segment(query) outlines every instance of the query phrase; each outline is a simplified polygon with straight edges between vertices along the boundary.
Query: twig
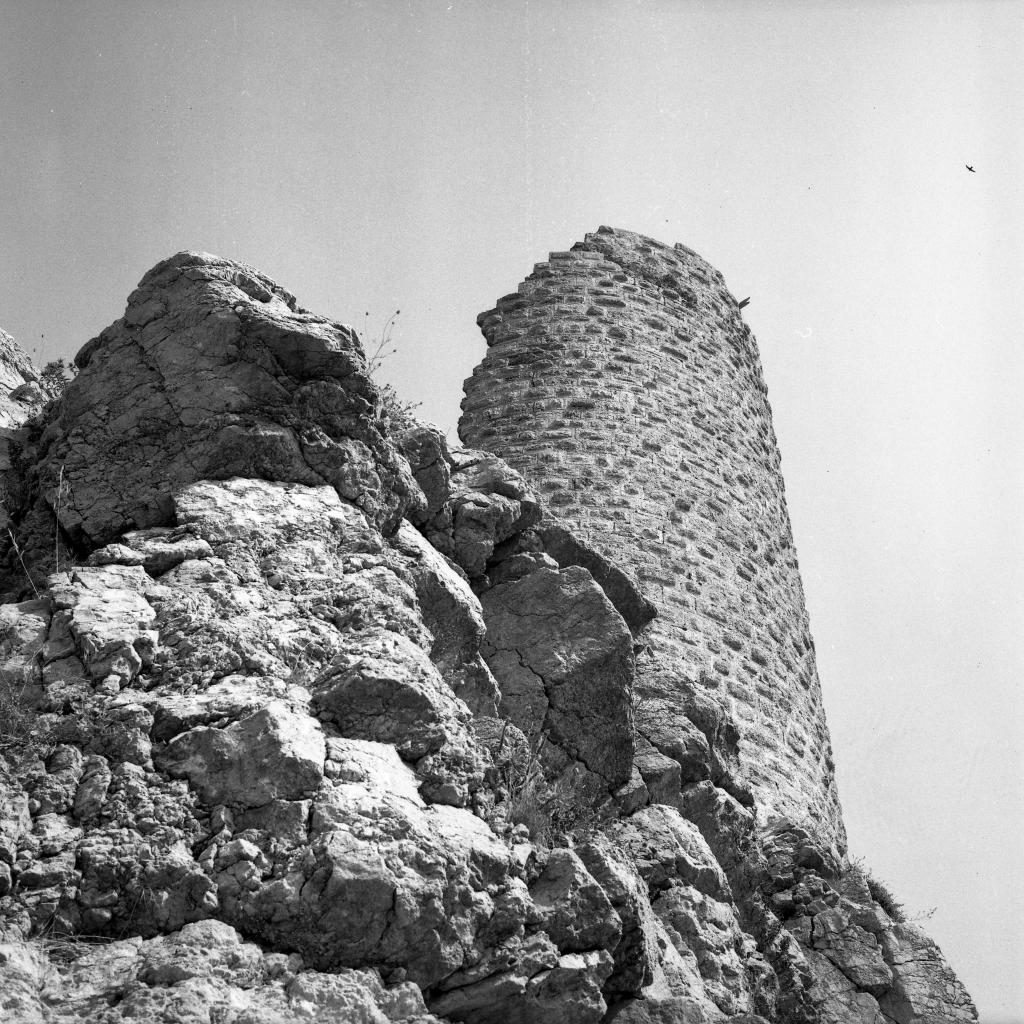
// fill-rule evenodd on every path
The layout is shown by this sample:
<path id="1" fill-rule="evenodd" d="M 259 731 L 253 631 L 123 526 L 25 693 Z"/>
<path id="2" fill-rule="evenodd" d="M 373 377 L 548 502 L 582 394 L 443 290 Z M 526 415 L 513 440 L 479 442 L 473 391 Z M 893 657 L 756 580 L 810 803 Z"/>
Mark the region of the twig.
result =
<path id="1" fill-rule="evenodd" d="M 60 573 L 59 562 L 59 541 L 60 523 L 59 519 L 63 482 L 64 462 L 60 467 L 56 503 L 54 544 L 55 548 L 55 571 Z"/>
<path id="2" fill-rule="evenodd" d="M 373 374 L 378 370 L 387 357 L 395 353 L 397 348 L 391 348 L 385 351 L 386 347 L 391 343 L 394 326 L 397 318 L 400 314 L 400 310 L 396 310 L 389 317 L 385 323 L 373 353 L 367 358 L 367 368 L 369 373 Z M 367 312 L 366 318 L 370 317 Z"/>
<path id="3" fill-rule="evenodd" d="M 21 563 L 24 572 L 30 583 L 37 599 L 41 596 L 28 569 L 17 541 L 9 526 L 7 530 L 15 551 Z"/>

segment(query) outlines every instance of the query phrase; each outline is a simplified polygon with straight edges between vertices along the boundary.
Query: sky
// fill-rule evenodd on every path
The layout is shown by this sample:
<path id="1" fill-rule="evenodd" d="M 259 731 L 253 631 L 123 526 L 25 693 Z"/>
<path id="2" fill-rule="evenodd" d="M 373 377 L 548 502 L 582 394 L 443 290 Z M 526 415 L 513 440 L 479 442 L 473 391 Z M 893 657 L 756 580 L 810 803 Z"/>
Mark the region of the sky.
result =
<path id="1" fill-rule="evenodd" d="M 122 313 L 127 295 L 150 266 L 180 249 L 200 249 L 253 264 L 296 294 L 302 306 L 357 326 L 372 347 L 392 311 L 401 310 L 380 376 L 445 430 L 456 427 L 462 382 L 485 352 L 474 320 L 546 257 L 606 223 L 693 247 L 721 270 L 760 342 L 852 847 L 916 914 L 936 909 L 925 923 L 974 997 L 984 1024 L 1024 1023 L 1024 697 L 1024 425 L 1021 284 L 1024 279 L 1024 4 L 1005 2 L 714 2 L 481 0 L 243 2 L 239 0 L 0 0 L 0 324 L 40 361 L 68 356 Z"/>

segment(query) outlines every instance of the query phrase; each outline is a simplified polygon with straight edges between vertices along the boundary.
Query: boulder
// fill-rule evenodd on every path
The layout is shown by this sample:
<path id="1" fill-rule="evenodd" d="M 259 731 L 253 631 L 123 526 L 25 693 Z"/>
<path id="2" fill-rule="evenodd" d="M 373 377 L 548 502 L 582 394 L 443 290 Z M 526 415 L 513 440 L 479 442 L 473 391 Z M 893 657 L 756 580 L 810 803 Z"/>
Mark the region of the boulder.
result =
<path id="1" fill-rule="evenodd" d="M 313 1020 L 344 1022 L 348 1024 L 440 1024 L 426 1009 L 420 991 L 408 981 L 385 986 L 378 971 L 341 969 L 328 975 L 304 968 L 300 957 L 265 952 L 222 922 L 204 920 L 149 940 L 134 938 L 93 945 L 69 939 L 41 943 L 0 945 L 0 1005 L 9 1024 L 74 1024 L 81 1021 L 173 1021 L 177 1024 L 209 1024 L 210 1020 L 246 1024 L 306 1024 Z"/>
<path id="2" fill-rule="evenodd" d="M 345 736 L 393 743 L 405 759 L 413 760 L 438 751 L 448 742 L 466 742 L 467 708 L 454 697 L 425 652 L 400 634 L 383 629 L 362 630 L 353 636 L 311 684 L 314 709 Z"/>
<path id="3" fill-rule="evenodd" d="M 640 876 L 654 893 L 679 882 L 691 886 L 699 892 L 721 902 L 732 902 L 729 882 L 701 832 L 695 824 L 685 818 L 674 808 L 659 804 L 643 808 L 628 819 L 612 823 L 607 831 L 610 840 L 622 853 L 632 859 Z"/>
<path id="4" fill-rule="evenodd" d="M 632 717 L 630 691 L 633 675 L 632 640 L 625 623 L 586 570 L 575 566 L 564 570 L 540 569 L 517 580 L 488 589 L 481 598 L 488 631 L 483 646 L 484 656 L 501 689 L 501 713 L 532 738 L 543 730 L 555 744 L 602 779 L 614 790 L 630 779 L 633 753 Z"/>
<path id="5" fill-rule="evenodd" d="M 722 1012 L 730 1016 L 751 1009 L 751 991 L 747 980 L 743 955 L 742 932 L 731 904 L 715 900 L 689 885 L 673 884 L 652 901 L 652 909 L 664 926 L 669 938 L 679 955 L 693 964 L 699 974 L 705 996 Z"/>
<path id="6" fill-rule="evenodd" d="M 954 1024 L 977 1021 L 977 1012 L 968 994 L 947 963 L 937 945 L 913 924 L 895 924 L 879 936 L 883 956 L 893 975 L 892 988 L 878 1001 L 885 1015 L 900 1024 L 912 1024 L 917 1021 L 940 1020 Z"/>
<path id="7" fill-rule="evenodd" d="M 479 817 L 455 807 L 428 807 L 419 794 L 417 778 L 391 745 L 353 739 L 330 740 L 328 777 L 313 802 L 306 845 L 279 853 L 272 876 L 253 878 L 254 886 L 224 904 L 231 923 L 264 943 L 299 951 L 308 963 L 320 969 L 359 966 L 401 965 L 411 979 L 426 988 L 462 967 L 476 935 L 508 899 L 519 899 L 509 887 L 510 855 Z"/>
<path id="8" fill-rule="evenodd" d="M 263 709 L 223 729 L 202 726 L 192 729 L 172 739 L 158 757 L 159 766 L 173 777 L 187 778 L 208 805 L 225 804 L 240 807 L 257 807 L 277 798 L 296 800 L 314 795 L 322 782 L 326 745 L 317 723 L 306 714 L 295 712 L 276 700 Z"/>
<path id="9" fill-rule="evenodd" d="M 241 476 L 332 487 L 386 532 L 394 530 L 405 511 L 424 502 L 406 463 L 384 434 L 380 393 L 369 377 L 358 339 L 353 329 L 303 311 L 289 293 L 252 268 L 207 254 L 182 252 L 152 268 L 129 298 L 124 316 L 83 347 L 74 360 L 80 372 L 69 385 L 45 436 L 39 470 L 48 500 L 63 528 L 80 545 L 96 548 L 133 529 L 173 525 L 173 494 L 198 480 Z M 56 481 L 65 483 L 59 501 Z"/>
<path id="10" fill-rule="evenodd" d="M 622 569 L 583 541 L 562 524 L 552 521 L 544 523 L 538 532 L 545 552 L 554 558 L 561 569 L 573 565 L 587 569 L 615 607 L 634 634 L 640 634 L 657 614 L 656 606 L 643 594 L 638 584 Z"/>
<path id="11" fill-rule="evenodd" d="M 823 955 L 809 950 L 804 952 L 813 978 L 810 997 L 815 1013 L 815 1020 L 821 1024 L 888 1024 L 875 998 L 866 992 L 859 992 L 851 981 Z"/>
<path id="12" fill-rule="evenodd" d="M 621 935 L 613 950 L 614 969 L 605 986 L 606 995 L 620 996 L 638 993 L 652 982 L 660 957 L 657 941 L 657 922 L 649 901 L 647 885 L 639 876 L 628 852 L 601 834 L 594 834 L 577 847 L 577 853 L 592 877 L 601 887 L 621 921 Z"/>
<path id="13" fill-rule="evenodd" d="M 486 629 L 479 600 L 471 589 L 464 576 L 413 527 L 405 522 L 392 539 L 391 545 L 401 556 L 412 582 L 424 621 L 433 638 L 430 648 L 430 657 L 454 693 L 464 700 L 474 715 L 490 716 L 496 715 L 499 696 L 496 682 L 479 652 Z"/>
<path id="14" fill-rule="evenodd" d="M 530 888 L 530 895 L 539 914 L 541 926 L 555 943 L 561 953 L 580 953 L 597 948 L 615 949 L 622 934 L 622 923 L 603 888 L 589 873 L 578 855 L 570 849 L 553 849 L 542 872 Z"/>
<path id="15" fill-rule="evenodd" d="M 823 953 L 857 988 L 879 998 L 890 989 L 893 979 L 892 971 L 884 961 L 879 944 L 874 935 L 857 925 L 841 909 L 829 909 L 814 915 L 811 942 L 814 949 Z"/>

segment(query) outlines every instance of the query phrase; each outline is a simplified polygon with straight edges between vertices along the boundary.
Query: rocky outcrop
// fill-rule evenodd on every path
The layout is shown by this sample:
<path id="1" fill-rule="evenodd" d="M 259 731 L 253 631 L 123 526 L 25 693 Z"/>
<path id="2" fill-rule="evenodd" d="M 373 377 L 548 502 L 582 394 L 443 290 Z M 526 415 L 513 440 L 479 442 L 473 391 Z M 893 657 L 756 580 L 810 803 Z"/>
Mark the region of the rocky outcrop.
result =
<path id="1" fill-rule="evenodd" d="M 741 776 L 741 737 L 717 696 L 660 687 L 650 664 L 669 665 L 650 626 L 658 605 L 610 555 L 553 516 L 524 477 L 489 452 L 451 448 L 437 429 L 391 418 L 351 329 L 300 310 L 292 296 L 251 268 L 201 254 L 181 253 L 146 274 L 122 318 L 86 346 L 63 397 L 28 409 L 9 431 L 7 601 L 0 606 L 0 1004 L 4 1021 L 349 1022 L 577 1024 L 972 1020 L 973 1007 L 923 934 L 890 918 L 832 843 L 788 819 L 765 820 Z"/>
<path id="2" fill-rule="evenodd" d="M 43 441 L 38 465 L 46 496 L 63 529 L 76 543 L 104 544 L 127 529 L 166 525 L 173 496 L 182 486 L 204 479 L 252 478 L 330 486 L 390 533 L 406 510 L 422 500 L 381 427 L 380 406 L 353 331 L 300 309 L 291 295 L 253 269 L 202 254 L 182 253 L 154 267 L 131 295 L 124 315 L 75 356 L 79 371 Z M 61 473 L 68 493 L 57 511 L 55 483 Z"/>
<path id="3" fill-rule="evenodd" d="M 38 411 L 51 396 L 40 378 L 40 373 L 27 354 L 8 333 L 0 329 L 0 431 L 8 431 L 19 426 L 33 413 Z"/>
<path id="4" fill-rule="evenodd" d="M 191 1024 L 207 1024 L 212 1020 L 282 1024 L 332 1020 L 364 1024 L 434 1024 L 438 1019 L 426 1011 L 419 989 L 409 981 L 385 987 L 377 971 L 341 970 L 327 974 L 305 969 L 300 956 L 266 952 L 244 940 L 228 925 L 210 920 L 188 925 L 168 935 L 145 940 L 134 938 L 91 944 L 55 939 L 34 947 L 0 945 L 0 966 L 5 982 L 1 1005 L 8 1020 L 59 1024 L 84 1021 L 159 1020 Z"/>

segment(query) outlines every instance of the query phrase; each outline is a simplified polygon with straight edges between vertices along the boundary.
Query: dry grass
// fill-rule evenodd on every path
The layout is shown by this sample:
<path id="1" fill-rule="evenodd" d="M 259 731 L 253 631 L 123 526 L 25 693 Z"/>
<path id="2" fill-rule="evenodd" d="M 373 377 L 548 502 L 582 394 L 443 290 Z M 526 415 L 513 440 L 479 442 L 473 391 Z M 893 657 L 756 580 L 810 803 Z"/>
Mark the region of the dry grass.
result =
<path id="1" fill-rule="evenodd" d="M 503 733 L 497 760 L 504 774 L 504 782 L 507 793 L 507 813 L 509 822 L 527 827 L 532 841 L 541 846 L 549 847 L 564 836 L 585 831 L 594 825 L 595 815 L 590 804 L 580 793 L 576 779 L 566 775 L 551 781 L 546 777 L 539 759 L 546 739 L 542 734 L 532 748 L 522 744 L 507 747 Z"/>
<path id="2" fill-rule="evenodd" d="M 907 921 L 907 917 L 903 904 L 897 900 L 888 885 L 874 876 L 866 865 L 862 858 L 851 858 L 847 874 L 860 878 L 866 886 L 873 900 L 880 905 L 885 912 L 894 922 L 903 923 Z M 925 916 L 931 916 L 932 911 Z"/>

